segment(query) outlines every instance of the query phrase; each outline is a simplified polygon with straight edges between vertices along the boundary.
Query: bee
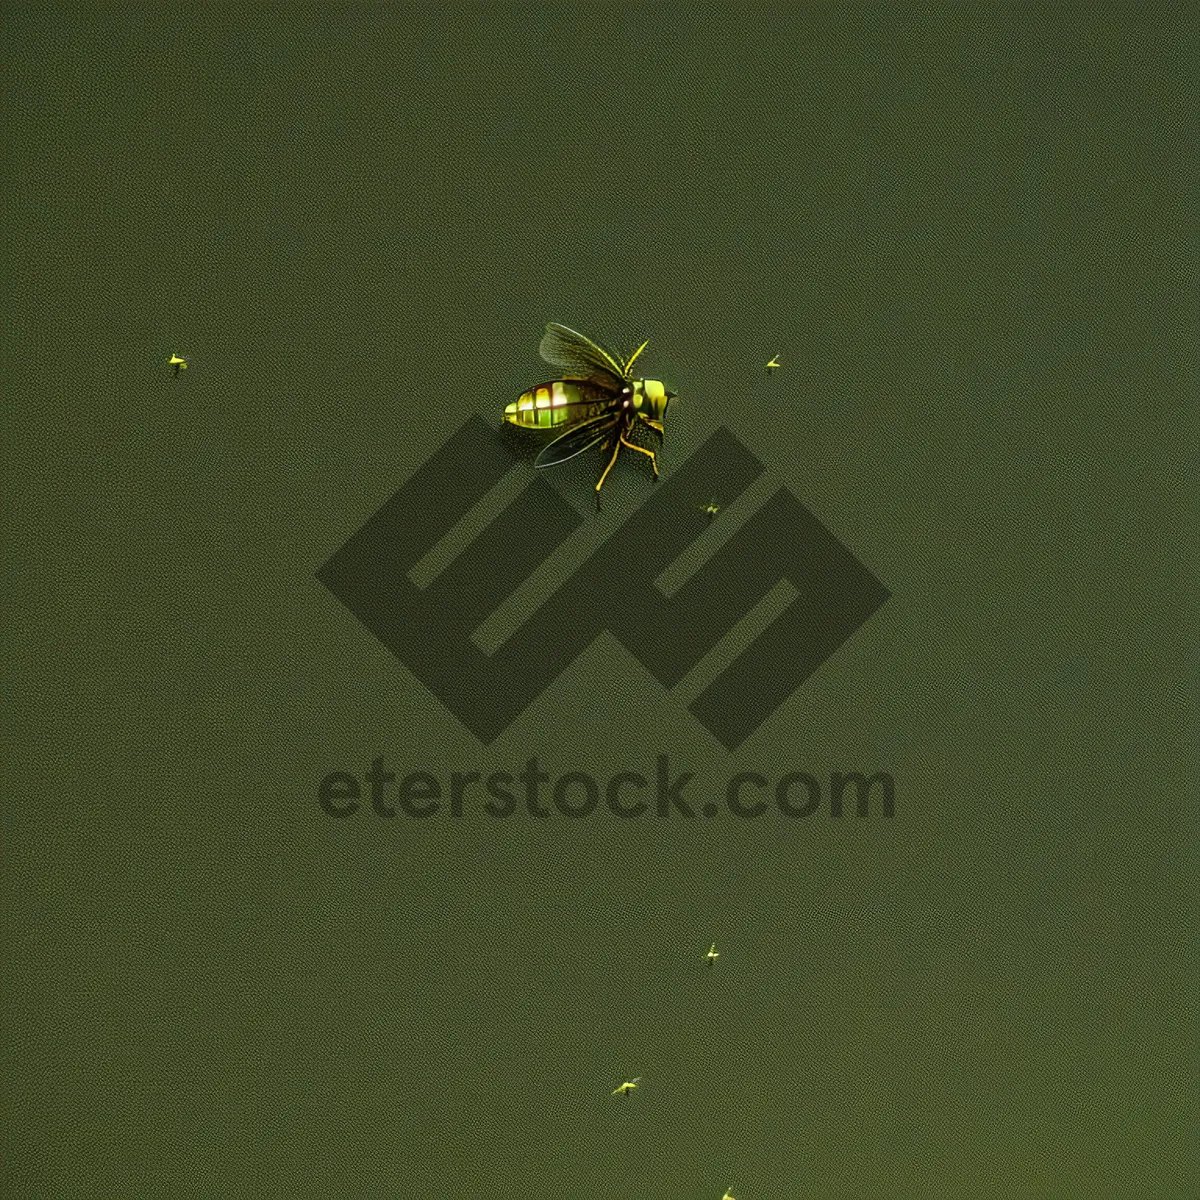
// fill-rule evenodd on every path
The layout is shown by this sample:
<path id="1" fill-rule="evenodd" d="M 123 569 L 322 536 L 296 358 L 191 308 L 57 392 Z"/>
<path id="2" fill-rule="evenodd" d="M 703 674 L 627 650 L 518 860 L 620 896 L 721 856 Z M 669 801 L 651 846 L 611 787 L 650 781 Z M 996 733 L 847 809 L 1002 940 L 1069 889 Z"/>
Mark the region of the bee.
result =
<path id="1" fill-rule="evenodd" d="M 172 373 L 174 377 L 178 376 L 180 369 L 186 369 L 188 364 L 186 360 L 173 353 L 168 360 L 168 365 L 173 367 Z"/>
<path id="2" fill-rule="evenodd" d="M 701 510 L 709 517 L 710 522 L 720 510 L 720 508 L 715 502 L 711 502 Z"/>
<path id="3" fill-rule="evenodd" d="M 678 397 L 659 380 L 632 378 L 631 367 L 648 344 L 647 340 L 625 361 L 577 331 L 553 322 L 548 324 L 538 350 L 546 362 L 570 373 L 560 378 L 532 387 L 504 409 L 504 420 L 524 430 L 561 431 L 538 455 L 534 464 L 536 468 L 552 467 L 601 444 L 611 453 L 595 487 L 598 512 L 600 508 L 600 491 L 623 447 L 649 456 L 656 480 L 658 472 L 655 452 L 636 444 L 628 437 L 635 424 L 643 423 L 662 437 L 669 404 Z"/>

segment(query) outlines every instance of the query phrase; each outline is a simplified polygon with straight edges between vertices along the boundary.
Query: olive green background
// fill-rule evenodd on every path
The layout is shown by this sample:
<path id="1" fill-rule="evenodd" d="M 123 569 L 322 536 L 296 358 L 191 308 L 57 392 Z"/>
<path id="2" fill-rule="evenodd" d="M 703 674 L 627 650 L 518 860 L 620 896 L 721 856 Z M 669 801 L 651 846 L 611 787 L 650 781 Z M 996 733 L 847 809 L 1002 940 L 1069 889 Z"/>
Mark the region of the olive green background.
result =
<path id="1" fill-rule="evenodd" d="M 20 7 L 3 5 L 4 760 L 0 1188 L 5 1197 L 721 1197 L 1180 1197 L 1197 1195 L 1195 707 L 1196 19 L 1181 10 L 746 8 Z M 610 638 L 601 638 L 490 747 L 484 748 L 314 580 L 317 567 L 474 411 L 488 416 L 548 372 L 535 353 L 544 322 L 558 319 L 626 350 L 649 336 L 643 369 L 681 392 L 662 454 L 665 475 L 723 423 L 892 590 L 892 599 L 733 755 Z M 651 770 L 660 752 L 716 801 L 733 771 L 889 770 L 898 782 L 895 818 L 646 819 L 326 817 L 315 803 L 320 777 L 383 756 L 394 771 L 517 770 L 535 753 L 548 772 Z M 651 483 L 622 462 L 572 561 L 637 510 Z M 594 463 L 553 477 L 587 513 Z M 704 536 L 718 545 L 750 511 L 731 504 Z"/>

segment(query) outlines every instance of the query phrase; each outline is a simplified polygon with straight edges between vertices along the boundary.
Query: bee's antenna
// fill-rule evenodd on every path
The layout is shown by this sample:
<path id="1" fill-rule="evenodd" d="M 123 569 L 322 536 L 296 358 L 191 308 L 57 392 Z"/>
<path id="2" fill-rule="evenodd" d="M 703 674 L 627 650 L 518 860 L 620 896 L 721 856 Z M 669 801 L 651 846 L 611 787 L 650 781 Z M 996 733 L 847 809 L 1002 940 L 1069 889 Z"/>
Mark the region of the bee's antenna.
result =
<path id="1" fill-rule="evenodd" d="M 624 367 L 624 374 L 628 374 L 634 362 L 648 344 L 648 339 L 637 349 L 626 363 Z"/>

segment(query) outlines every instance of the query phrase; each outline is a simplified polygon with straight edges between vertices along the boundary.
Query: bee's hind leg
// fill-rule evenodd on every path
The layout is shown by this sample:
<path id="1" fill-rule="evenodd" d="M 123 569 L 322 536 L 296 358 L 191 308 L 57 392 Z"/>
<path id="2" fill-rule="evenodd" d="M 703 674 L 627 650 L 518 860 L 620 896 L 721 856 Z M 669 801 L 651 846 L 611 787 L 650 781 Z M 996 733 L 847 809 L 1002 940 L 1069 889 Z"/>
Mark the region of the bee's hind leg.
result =
<path id="1" fill-rule="evenodd" d="M 624 439 L 619 434 L 613 445 L 613 452 L 595 487 L 597 510 L 598 514 L 601 510 L 600 495 L 601 489 L 617 458 L 622 443 Z"/>

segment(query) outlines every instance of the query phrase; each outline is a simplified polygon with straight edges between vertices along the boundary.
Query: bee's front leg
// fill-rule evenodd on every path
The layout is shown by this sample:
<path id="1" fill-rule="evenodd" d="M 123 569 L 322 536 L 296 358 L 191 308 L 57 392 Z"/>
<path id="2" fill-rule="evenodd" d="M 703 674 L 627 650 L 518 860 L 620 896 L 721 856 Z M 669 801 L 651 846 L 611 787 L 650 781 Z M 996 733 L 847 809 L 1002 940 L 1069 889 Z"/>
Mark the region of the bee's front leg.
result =
<path id="1" fill-rule="evenodd" d="M 648 456 L 651 460 L 655 478 L 658 479 L 658 471 L 655 452 L 647 449 L 627 440 L 622 434 L 620 439 L 620 443 L 631 449 L 644 454 Z"/>

